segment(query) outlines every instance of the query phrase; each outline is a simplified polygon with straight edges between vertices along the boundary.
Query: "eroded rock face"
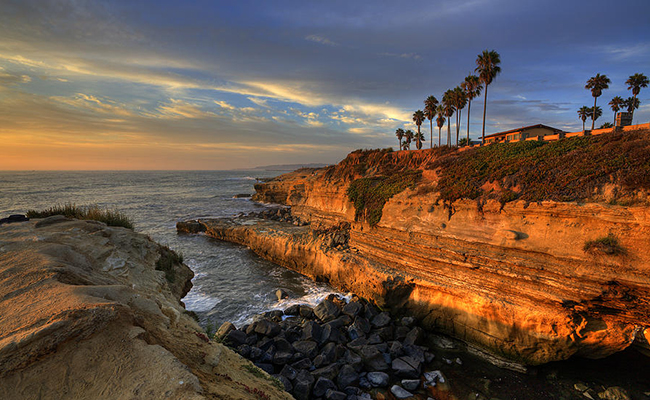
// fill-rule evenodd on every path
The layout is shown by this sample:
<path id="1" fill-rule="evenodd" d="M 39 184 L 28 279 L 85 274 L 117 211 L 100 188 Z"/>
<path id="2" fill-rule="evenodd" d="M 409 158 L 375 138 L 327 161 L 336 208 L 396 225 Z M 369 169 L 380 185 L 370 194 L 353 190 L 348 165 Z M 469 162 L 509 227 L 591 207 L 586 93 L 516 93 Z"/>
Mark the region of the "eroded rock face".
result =
<path id="1" fill-rule="evenodd" d="M 536 364 L 565 359 L 575 354 L 595 358 L 603 357 L 624 349 L 634 342 L 647 347 L 642 332 L 647 332 L 650 298 L 650 206 L 626 207 L 592 203 L 586 204 L 545 202 L 538 204 L 488 202 L 478 205 L 473 201 L 457 201 L 451 208 L 444 208 L 434 191 L 407 190 L 390 199 L 384 207 L 382 219 L 375 228 L 354 220 L 355 210 L 345 194 L 350 181 L 331 179 L 322 170 L 286 174 L 272 181 L 256 185 L 255 199 L 288 205 L 296 218 L 310 222 L 310 226 L 292 227 L 273 221 L 260 221 L 255 225 L 244 225 L 238 220 L 201 221 L 208 234 L 217 238 L 247 245 L 263 257 L 316 279 L 326 281 L 343 290 L 349 290 L 384 307 L 399 307 L 408 314 L 422 319 L 423 325 L 471 343 L 494 355 L 528 364 Z M 591 254 L 583 250 L 586 241 L 610 235 L 616 235 L 625 251 L 625 255 Z M 347 225 L 345 246 L 332 246 L 328 237 L 320 232 Z M 437 178 L 430 171 L 424 171 L 422 185 L 434 185 Z"/>
<path id="2" fill-rule="evenodd" d="M 170 251 L 158 245 L 145 236 L 123 228 L 112 228 L 96 222 L 53 218 L 0 226 L 0 399 L 42 398 L 47 399 L 152 398 L 201 399 L 218 395 L 222 398 L 258 398 L 243 387 L 258 388 L 274 398 L 290 398 L 287 394 L 279 391 L 267 380 L 253 376 L 242 367 L 246 362 L 224 346 L 209 342 L 198 325 L 185 310 L 179 299 L 191 288 L 192 271 L 183 264 L 171 261 L 163 270 L 156 270 L 156 263 Z"/>

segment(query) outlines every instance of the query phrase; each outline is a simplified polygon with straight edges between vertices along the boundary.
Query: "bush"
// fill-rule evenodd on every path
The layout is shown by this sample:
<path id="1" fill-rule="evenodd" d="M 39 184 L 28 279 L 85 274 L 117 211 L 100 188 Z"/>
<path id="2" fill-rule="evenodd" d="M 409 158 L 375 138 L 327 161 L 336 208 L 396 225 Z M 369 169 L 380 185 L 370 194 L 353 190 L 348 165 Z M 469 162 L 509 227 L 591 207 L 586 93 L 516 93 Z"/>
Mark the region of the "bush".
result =
<path id="1" fill-rule="evenodd" d="M 160 246 L 160 257 L 156 263 L 155 269 L 160 271 L 164 271 L 166 280 L 170 283 L 174 283 L 175 279 L 175 271 L 174 266 L 178 265 L 183 263 L 183 255 L 172 250 L 166 246 Z"/>
<path id="2" fill-rule="evenodd" d="M 588 253 L 602 253 L 612 255 L 617 255 L 624 254 L 625 250 L 620 244 L 618 240 L 614 235 L 610 233 L 607 236 L 592 240 L 586 242 L 582 250 Z"/>
<path id="3" fill-rule="evenodd" d="M 26 213 L 28 218 L 44 218 L 56 215 L 63 215 L 70 218 L 74 218 L 82 220 L 93 220 L 105 223 L 109 226 L 113 226 L 124 227 L 130 229 L 134 228 L 133 224 L 128 216 L 116 210 L 102 209 L 96 205 L 84 206 L 77 206 L 69 203 L 64 205 L 57 205 L 41 211 L 30 210 Z"/>

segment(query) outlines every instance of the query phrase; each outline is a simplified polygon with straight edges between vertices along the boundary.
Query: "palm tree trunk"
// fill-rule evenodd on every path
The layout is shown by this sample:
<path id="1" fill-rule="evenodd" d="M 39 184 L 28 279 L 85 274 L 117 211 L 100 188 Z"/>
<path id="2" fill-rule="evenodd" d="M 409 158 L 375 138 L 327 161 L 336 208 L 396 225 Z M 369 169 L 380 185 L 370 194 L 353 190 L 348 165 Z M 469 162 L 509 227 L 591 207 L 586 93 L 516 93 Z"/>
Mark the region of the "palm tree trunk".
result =
<path id="1" fill-rule="evenodd" d="M 438 138 L 439 140 L 438 147 L 441 147 L 441 128 L 439 125 L 439 134 Z"/>
<path id="2" fill-rule="evenodd" d="M 470 116 L 471 104 L 471 100 L 469 100 L 468 105 L 467 125 L 467 144 L 469 147 L 470 143 L 469 129 L 470 123 Z"/>
<path id="3" fill-rule="evenodd" d="M 430 119 L 430 133 L 431 131 L 430 138 L 430 148 L 433 148 L 433 144 L 432 133 L 433 135 L 432 126 L 432 119 Z"/>
<path id="4" fill-rule="evenodd" d="M 447 147 L 451 147 L 451 139 L 450 122 L 450 118 L 448 115 L 447 120 L 447 125 L 448 129 L 447 136 L 447 141 L 446 143 Z"/>
<path id="5" fill-rule="evenodd" d="M 486 144 L 485 143 L 485 128 L 486 112 L 487 96 L 488 86 L 486 83 L 485 87 L 484 100 L 483 123 L 482 126 L 482 145 Z"/>
<path id="6" fill-rule="evenodd" d="M 582 123 L 583 121 L 583 132 L 585 129 L 585 123 L 586 119 L 583 119 Z"/>
<path id="7" fill-rule="evenodd" d="M 458 148 L 459 144 L 459 136 L 461 120 L 461 112 L 460 108 L 457 112 L 457 124 L 456 141 L 456 145 Z"/>
<path id="8" fill-rule="evenodd" d="M 614 110 L 614 118 L 613 125 L 616 125 L 616 118 L 617 110 Z"/>
<path id="9" fill-rule="evenodd" d="M 595 121 L 596 109 L 596 104 L 597 98 L 598 97 L 594 96 L 594 104 L 592 116 L 592 125 L 591 130 L 594 130 Z"/>
<path id="10" fill-rule="evenodd" d="M 631 124 L 633 124 L 634 113 L 634 109 L 635 109 L 634 105 L 636 105 L 636 94 L 633 93 L 633 100 L 632 115 Z"/>

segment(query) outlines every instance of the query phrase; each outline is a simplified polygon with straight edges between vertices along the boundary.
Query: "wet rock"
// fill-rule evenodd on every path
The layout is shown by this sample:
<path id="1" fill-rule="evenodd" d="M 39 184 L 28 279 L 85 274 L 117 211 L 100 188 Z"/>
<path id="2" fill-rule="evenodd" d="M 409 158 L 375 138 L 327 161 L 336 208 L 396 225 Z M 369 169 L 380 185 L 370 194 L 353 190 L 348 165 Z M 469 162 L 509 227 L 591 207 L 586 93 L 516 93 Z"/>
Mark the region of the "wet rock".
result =
<path id="1" fill-rule="evenodd" d="M 264 316 L 266 318 L 273 321 L 278 322 L 282 321 L 283 315 L 284 317 L 284 312 L 281 310 L 272 310 L 270 311 L 265 313 Z"/>
<path id="2" fill-rule="evenodd" d="M 278 365 L 284 365 L 290 362 L 293 354 L 292 352 L 279 351 L 274 354 L 273 359 L 273 364 Z"/>
<path id="3" fill-rule="evenodd" d="M 320 341 L 322 334 L 322 327 L 317 323 L 313 321 L 306 321 L 303 327 L 302 334 L 303 339 L 307 340 Z"/>
<path id="4" fill-rule="evenodd" d="M 347 364 L 340 368 L 337 378 L 336 382 L 339 389 L 343 390 L 347 387 L 358 381 L 359 375 L 353 366 Z"/>
<path id="5" fill-rule="evenodd" d="M 391 388 L 391 392 L 396 398 L 401 399 L 405 399 L 413 396 L 414 395 L 403 388 L 397 385 L 393 385 Z"/>
<path id="6" fill-rule="evenodd" d="M 291 315 L 289 316 L 299 315 L 300 311 L 300 305 L 292 305 L 285 309 L 284 312 L 285 315 Z"/>
<path id="7" fill-rule="evenodd" d="M 379 313 L 379 310 L 373 305 L 369 303 L 364 304 L 364 316 L 370 320 Z"/>
<path id="8" fill-rule="evenodd" d="M 289 298 L 289 294 L 283 289 L 279 289 L 275 292 L 276 298 L 277 296 L 278 301 Z"/>
<path id="9" fill-rule="evenodd" d="M 296 377 L 293 383 L 294 388 L 293 391 L 293 396 L 298 400 L 309 400 L 311 396 L 312 388 L 314 384 L 315 379 L 310 373 L 305 370 L 301 370 Z"/>
<path id="10" fill-rule="evenodd" d="M 368 344 L 367 338 L 361 337 L 354 340 L 353 340 L 347 344 L 347 347 L 356 351 L 360 351 L 361 347 L 362 347 Z"/>
<path id="11" fill-rule="evenodd" d="M 0 219 L 0 225 L 6 223 L 12 223 L 29 221 L 29 217 L 28 219 L 25 215 L 17 214 L 13 214 L 8 217 Z"/>
<path id="12" fill-rule="evenodd" d="M 457 347 L 456 343 L 450 339 L 446 337 L 438 335 L 433 334 L 428 336 L 429 341 L 436 347 L 445 350 L 455 350 Z"/>
<path id="13" fill-rule="evenodd" d="M 315 314 L 317 318 L 324 322 L 327 322 L 333 320 L 338 317 L 341 311 L 335 303 L 330 300 L 326 299 L 319 304 L 314 310 L 314 314 Z"/>
<path id="14" fill-rule="evenodd" d="M 393 327 L 391 326 L 387 326 L 377 330 L 376 332 L 384 341 L 388 341 L 393 339 Z"/>
<path id="15" fill-rule="evenodd" d="M 264 352 L 260 349 L 257 347 L 251 347 L 249 357 L 250 355 L 250 359 L 255 360 L 259 360 Z"/>
<path id="16" fill-rule="evenodd" d="M 349 315 L 344 315 L 324 324 L 323 327 L 328 326 L 328 325 L 338 329 L 351 324 L 352 323 L 352 319 Z"/>
<path id="17" fill-rule="evenodd" d="M 401 382 L 402 387 L 410 391 L 415 391 L 418 387 L 420 384 L 420 380 L 418 379 L 402 379 Z"/>
<path id="18" fill-rule="evenodd" d="M 223 340 L 227 334 L 231 331 L 236 329 L 235 325 L 229 322 L 224 322 L 219 328 L 214 336 L 220 340 Z"/>
<path id="19" fill-rule="evenodd" d="M 328 364 L 332 363 L 337 360 L 336 351 L 336 344 L 332 342 L 330 342 L 325 345 L 321 351 L 320 356 L 322 356 L 324 360 L 325 363 Z"/>
<path id="20" fill-rule="evenodd" d="M 392 358 L 398 358 L 404 355 L 405 355 L 404 348 L 402 344 L 398 341 L 392 341 L 389 350 L 389 354 L 390 354 Z"/>
<path id="21" fill-rule="evenodd" d="M 316 342 L 309 340 L 300 340 L 302 341 L 297 341 L 293 343 L 293 347 L 295 351 L 303 354 L 310 359 L 316 357 L 318 350 L 318 346 Z"/>
<path id="22" fill-rule="evenodd" d="M 281 327 L 277 323 L 267 320 L 263 319 L 256 322 L 255 325 L 255 332 L 262 335 L 266 336 L 271 337 L 277 336 L 281 331 Z"/>
<path id="23" fill-rule="evenodd" d="M 403 347 L 404 353 L 407 357 L 408 356 L 421 363 L 423 363 L 426 361 L 424 349 L 418 346 L 410 345 L 406 345 L 404 346 Z"/>
<path id="24" fill-rule="evenodd" d="M 376 333 L 372 333 L 368 338 L 368 344 L 373 345 L 383 343 L 383 339 Z"/>
<path id="25" fill-rule="evenodd" d="M 290 380 L 294 380 L 298 374 L 298 371 L 294 368 L 293 367 L 288 365 L 284 365 L 284 366 L 280 372 L 280 374 Z"/>
<path id="26" fill-rule="evenodd" d="M 345 393 L 338 391 L 330 389 L 328 389 L 325 395 L 325 399 L 328 400 L 346 400 L 347 396 Z"/>
<path id="27" fill-rule="evenodd" d="M 278 337 L 277 336 L 274 340 L 274 345 L 276 349 L 276 351 L 281 352 L 288 352 L 292 354 L 293 354 L 294 350 L 292 344 L 287 341 L 286 339 Z"/>
<path id="28" fill-rule="evenodd" d="M 332 364 L 330 365 L 316 369 L 310 373 L 314 376 L 314 378 L 324 377 L 330 380 L 334 380 L 336 378 L 339 371 L 339 366 L 336 364 Z"/>
<path id="29" fill-rule="evenodd" d="M 362 312 L 364 308 L 362 303 L 358 301 L 351 301 L 351 302 L 347 304 L 342 308 L 342 312 L 347 315 L 353 318 L 357 316 L 360 312 Z"/>
<path id="30" fill-rule="evenodd" d="M 394 335 L 394 339 L 396 340 L 403 341 L 411 330 L 407 327 L 403 326 L 399 326 L 395 328 Z"/>
<path id="31" fill-rule="evenodd" d="M 378 350 L 376 346 L 370 345 L 366 345 L 361 348 L 360 355 L 367 370 L 372 371 L 384 371 L 390 369 L 382 353 Z"/>
<path id="32" fill-rule="evenodd" d="M 303 369 L 307 370 L 311 368 L 313 365 L 310 359 L 308 358 L 304 358 L 291 364 L 291 367 L 297 370 L 301 370 Z"/>
<path id="33" fill-rule="evenodd" d="M 424 372 L 425 386 L 436 386 L 436 382 L 445 383 L 446 380 L 444 376 L 441 371 L 437 370 L 429 372 Z"/>
<path id="34" fill-rule="evenodd" d="M 324 396 L 328 389 L 336 390 L 337 388 L 335 384 L 331 380 L 324 377 L 319 377 L 313 387 L 312 393 L 314 397 L 319 397 Z"/>
<path id="35" fill-rule="evenodd" d="M 415 379 L 419 377 L 422 367 L 422 363 L 408 356 L 404 356 L 394 360 L 391 365 L 391 368 L 395 375 L 402 378 L 411 378 Z"/>
<path id="36" fill-rule="evenodd" d="M 388 312 L 382 312 L 372 318 L 371 323 L 373 327 L 378 328 L 379 328 L 383 327 L 387 325 L 391 322 L 391 318 Z"/>
<path id="37" fill-rule="evenodd" d="M 369 320 L 363 317 L 357 316 L 351 326 L 359 330 L 365 334 L 366 334 L 370 333 L 371 327 Z"/>
<path id="38" fill-rule="evenodd" d="M 235 329 L 228 332 L 225 336 L 223 340 L 224 343 L 232 347 L 237 347 L 243 344 L 246 344 L 247 337 L 245 333 L 241 331 Z"/>
<path id="39" fill-rule="evenodd" d="M 348 352 L 345 356 L 345 362 L 349 365 L 353 367 L 357 372 L 361 371 L 363 367 L 363 361 L 361 357 L 357 354 L 353 352 Z"/>
<path id="40" fill-rule="evenodd" d="M 381 372 L 369 372 L 366 377 L 367 379 L 373 387 L 384 387 L 388 386 L 389 382 L 389 376 L 387 373 Z"/>
<path id="41" fill-rule="evenodd" d="M 299 308 L 299 315 L 304 318 L 309 319 L 314 317 L 313 309 L 310 307 L 305 305 L 301 305 Z"/>
<path id="42" fill-rule="evenodd" d="M 414 324 L 415 320 L 413 317 L 407 316 L 402 318 L 401 318 L 400 322 L 403 326 L 410 327 Z"/>

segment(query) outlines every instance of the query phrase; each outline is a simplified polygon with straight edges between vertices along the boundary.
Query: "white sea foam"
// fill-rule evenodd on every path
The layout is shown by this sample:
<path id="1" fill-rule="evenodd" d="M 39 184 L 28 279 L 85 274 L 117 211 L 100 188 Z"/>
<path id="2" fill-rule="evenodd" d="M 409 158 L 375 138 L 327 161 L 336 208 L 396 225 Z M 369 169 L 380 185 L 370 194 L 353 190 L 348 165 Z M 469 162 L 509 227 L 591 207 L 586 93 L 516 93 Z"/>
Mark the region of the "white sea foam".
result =
<path id="1" fill-rule="evenodd" d="M 187 309 L 192 311 L 199 312 L 207 312 L 214 308 L 218 304 L 222 301 L 221 299 L 202 293 L 198 290 L 194 290 L 189 292 L 183 299 Z"/>

